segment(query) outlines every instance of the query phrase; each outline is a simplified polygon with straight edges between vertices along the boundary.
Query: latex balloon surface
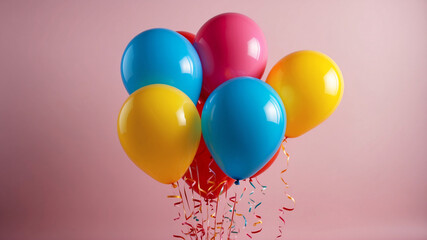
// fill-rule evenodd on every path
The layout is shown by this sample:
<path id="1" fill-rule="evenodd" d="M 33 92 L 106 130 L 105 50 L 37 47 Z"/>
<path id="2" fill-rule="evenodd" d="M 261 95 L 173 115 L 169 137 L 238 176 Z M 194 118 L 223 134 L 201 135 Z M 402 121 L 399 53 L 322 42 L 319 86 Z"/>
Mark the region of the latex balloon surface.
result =
<path id="1" fill-rule="evenodd" d="M 153 178 L 162 183 L 169 184 L 178 181 L 184 174 L 190 165 L 196 153 L 200 141 L 201 131 L 201 124 L 199 115 L 195 106 L 187 95 L 175 88 L 167 85 L 159 84 L 154 84 L 142 88 L 131 94 L 124 104 L 120 112 L 118 120 L 118 133 L 121 144 L 127 155 L 136 165 Z"/>
<path id="2" fill-rule="evenodd" d="M 247 77 L 239 77 L 226 82 L 219 87 L 210 95 L 205 104 L 202 115 L 202 130 L 205 142 L 214 159 L 222 170 L 230 177 L 237 180 L 245 179 L 252 176 L 258 171 L 272 158 L 279 148 L 284 136 L 286 125 L 286 114 L 281 100 L 277 93 L 266 83 L 258 79 Z"/>
<path id="3" fill-rule="evenodd" d="M 219 167 L 214 160 L 212 156 L 207 148 L 202 136 L 196 155 L 192 163 L 187 171 L 183 177 L 186 183 L 196 192 L 204 198 L 209 199 L 213 199 L 217 198 L 220 194 L 225 192 L 229 188 L 234 184 L 234 180 L 227 176 Z M 202 114 L 202 110 L 205 102 L 203 99 L 199 99 L 197 106 L 196 106 L 200 116 Z"/>
<path id="4" fill-rule="evenodd" d="M 184 31 L 177 31 L 177 33 L 181 34 L 183 36 L 192 44 L 194 43 L 195 39 L 195 35 L 192 33 Z"/>
<path id="5" fill-rule="evenodd" d="M 330 116 L 338 106 L 342 98 L 344 85 L 341 71 L 335 62 L 325 54 L 314 51 L 298 51 L 286 56 L 277 63 L 272 69 L 268 76 L 267 81 L 277 92 L 281 97 L 286 109 L 287 117 L 287 122 L 286 137 L 297 137 L 305 133 L 318 125 Z"/>
<path id="6" fill-rule="evenodd" d="M 236 13 L 226 13 L 216 16 L 205 23 L 197 33 L 194 45 L 200 57 L 202 63 L 204 79 L 203 82 L 203 93 L 207 96 L 217 87 L 225 81 L 236 77 L 247 76 L 261 78 L 266 66 L 267 58 L 267 47 L 264 35 L 258 25 L 251 19 L 244 15 Z"/>
<path id="7" fill-rule="evenodd" d="M 125 50 L 122 58 L 121 67 L 122 80 L 127 90 L 130 94 L 142 87 L 152 84 L 166 84 L 177 88 L 189 96 L 195 105 L 196 104 L 200 94 L 202 83 L 202 72 L 201 63 L 198 55 L 192 44 L 179 34 L 171 30 L 158 28 L 145 31 L 136 36 L 128 45 Z"/>
<path id="8" fill-rule="evenodd" d="M 281 150 L 280 147 L 278 150 L 271 159 L 271 160 L 267 162 L 268 163 L 264 165 L 264 167 L 254 174 L 251 178 L 255 178 L 257 177 L 266 171 L 274 162 L 277 158 Z"/>
<path id="9" fill-rule="evenodd" d="M 222 193 L 223 193 L 232 186 L 235 180 L 227 176 L 219 167 L 214 160 L 212 156 L 207 148 L 202 136 L 198 150 L 194 159 L 192 163 L 187 171 L 184 176 L 185 182 L 197 193 L 204 198 L 209 199 L 214 199 L 218 197 Z"/>

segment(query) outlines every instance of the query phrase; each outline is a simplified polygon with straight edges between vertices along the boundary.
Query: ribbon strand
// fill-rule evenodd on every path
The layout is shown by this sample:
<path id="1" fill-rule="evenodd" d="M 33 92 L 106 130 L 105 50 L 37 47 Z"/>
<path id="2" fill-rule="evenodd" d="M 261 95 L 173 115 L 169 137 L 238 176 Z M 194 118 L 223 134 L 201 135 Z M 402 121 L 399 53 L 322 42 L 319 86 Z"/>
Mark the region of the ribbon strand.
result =
<path id="1" fill-rule="evenodd" d="M 286 212 L 293 211 L 295 207 L 295 199 L 287 193 L 286 189 L 290 188 L 289 187 L 288 183 L 284 180 L 284 175 L 288 168 L 289 164 L 290 156 L 288 152 L 286 150 L 285 145 L 287 142 L 287 138 L 285 138 L 282 143 L 281 146 L 282 150 L 286 157 L 286 163 L 285 168 L 281 171 L 280 176 L 281 181 L 284 183 L 285 189 L 284 193 L 287 199 L 291 201 L 292 203 L 292 207 L 290 207 L 284 206 L 279 209 L 279 218 L 280 222 L 278 227 L 279 233 L 277 237 L 275 238 L 277 239 L 281 238 L 283 235 L 283 229 L 285 225 L 286 222 L 284 216 Z"/>

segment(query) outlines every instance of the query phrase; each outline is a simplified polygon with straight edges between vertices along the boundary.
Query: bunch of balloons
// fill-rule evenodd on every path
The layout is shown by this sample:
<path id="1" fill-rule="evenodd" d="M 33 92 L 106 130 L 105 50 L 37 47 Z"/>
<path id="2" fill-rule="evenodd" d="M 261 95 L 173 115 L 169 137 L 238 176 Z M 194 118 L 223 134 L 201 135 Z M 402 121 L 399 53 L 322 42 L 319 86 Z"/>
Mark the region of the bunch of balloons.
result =
<path id="1" fill-rule="evenodd" d="M 121 73 L 124 85 L 130 95 L 121 109 L 118 120 L 118 133 L 121 144 L 127 155 L 136 165 L 160 183 L 171 184 L 182 178 L 204 198 L 215 198 L 235 182 L 256 176 L 265 171 L 275 160 L 284 139 L 298 137 L 316 126 L 329 117 L 339 104 L 343 93 L 343 83 L 341 71 L 332 59 L 324 54 L 313 51 L 298 51 L 284 57 L 273 68 L 265 81 L 260 80 L 265 70 L 267 59 L 267 46 L 265 37 L 257 24 L 246 16 L 236 13 L 225 13 L 211 19 L 203 25 L 196 35 L 159 28 L 144 31 L 131 40 L 124 52 L 121 64 Z"/>

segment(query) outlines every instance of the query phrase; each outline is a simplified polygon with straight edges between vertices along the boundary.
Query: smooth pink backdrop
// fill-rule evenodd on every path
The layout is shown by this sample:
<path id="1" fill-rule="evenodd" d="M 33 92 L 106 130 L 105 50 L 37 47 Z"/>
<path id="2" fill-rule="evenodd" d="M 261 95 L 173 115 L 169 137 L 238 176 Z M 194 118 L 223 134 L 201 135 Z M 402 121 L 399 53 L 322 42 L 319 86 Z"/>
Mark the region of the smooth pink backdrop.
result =
<path id="1" fill-rule="evenodd" d="M 119 110 L 127 95 L 120 78 L 120 61 L 123 50 L 130 39 L 141 31 L 154 27 L 163 27 L 195 33 L 206 20 L 220 13 L 232 11 L 246 14 L 257 22 L 265 33 L 269 49 L 267 73 L 280 58 L 293 51 L 307 49 L 322 51 L 332 57 L 341 68 L 345 81 L 344 97 L 336 112 L 319 127 L 297 139 L 291 139 L 287 147 L 292 157 L 287 179 L 291 186 L 290 191 L 297 201 L 296 210 L 287 216 L 286 237 L 293 240 L 323 239 L 328 240 L 416 240 L 427 239 L 427 17 L 427 1 L 162 1 L 0 1 L 0 239 L 44 239 L 172 239 L 171 235 L 180 229 L 172 220 L 176 212 L 166 195 L 171 193 L 171 187 L 157 183 L 136 168 L 121 149 L 116 133 L 116 120 Z M 276 212 L 282 201 L 282 186 L 278 176 L 285 157 L 281 154 L 279 160 L 260 178 L 269 188 L 261 211 L 264 221 L 264 229 L 257 239 L 273 239 L 277 232 Z"/>

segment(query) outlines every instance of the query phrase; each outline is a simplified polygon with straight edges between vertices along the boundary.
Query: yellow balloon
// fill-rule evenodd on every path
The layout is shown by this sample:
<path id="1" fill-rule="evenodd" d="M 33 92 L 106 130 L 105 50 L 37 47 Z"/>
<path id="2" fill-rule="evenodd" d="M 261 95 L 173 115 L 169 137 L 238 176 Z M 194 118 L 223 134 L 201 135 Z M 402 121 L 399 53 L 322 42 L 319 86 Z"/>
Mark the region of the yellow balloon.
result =
<path id="1" fill-rule="evenodd" d="M 306 50 L 292 53 L 286 56 L 275 65 L 269 74 L 266 82 L 272 86 L 279 94 L 285 106 L 287 117 L 287 126 L 285 136 L 291 138 L 300 136 L 318 125 L 329 117 L 334 111 L 341 101 L 344 86 L 342 74 L 339 68 L 335 62 L 325 54 L 319 52 Z"/>
<path id="2" fill-rule="evenodd" d="M 124 104 L 120 112 L 118 120 L 118 133 L 121 144 L 127 155 L 136 165 L 150 176 L 161 183 L 170 184 L 179 180 L 184 174 L 190 165 L 196 153 L 201 137 L 201 121 L 197 109 L 189 97 L 179 90 L 171 86 L 160 84 L 154 84 L 143 87 L 131 94 Z"/>

